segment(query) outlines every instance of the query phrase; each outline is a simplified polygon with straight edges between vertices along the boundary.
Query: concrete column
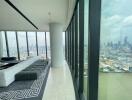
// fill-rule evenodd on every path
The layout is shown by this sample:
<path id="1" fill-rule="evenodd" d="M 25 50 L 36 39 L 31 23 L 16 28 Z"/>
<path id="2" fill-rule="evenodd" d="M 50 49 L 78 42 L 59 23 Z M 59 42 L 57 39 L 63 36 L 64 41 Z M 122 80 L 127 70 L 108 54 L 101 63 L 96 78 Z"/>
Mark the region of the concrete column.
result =
<path id="1" fill-rule="evenodd" d="M 2 32 L 0 32 L 0 58 L 3 57 L 3 43 L 2 36 Z"/>
<path id="2" fill-rule="evenodd" d="M 63 33 L 62 35 L 63 29 L 61 28 L 63 28 L 61 24 L 57 23 L 50 23 L 49 27 L 50 25 L 50 37 L 51 51 L 51 67 L 62 67 L 64 64 L 64 59 L 63 44 Z"/>

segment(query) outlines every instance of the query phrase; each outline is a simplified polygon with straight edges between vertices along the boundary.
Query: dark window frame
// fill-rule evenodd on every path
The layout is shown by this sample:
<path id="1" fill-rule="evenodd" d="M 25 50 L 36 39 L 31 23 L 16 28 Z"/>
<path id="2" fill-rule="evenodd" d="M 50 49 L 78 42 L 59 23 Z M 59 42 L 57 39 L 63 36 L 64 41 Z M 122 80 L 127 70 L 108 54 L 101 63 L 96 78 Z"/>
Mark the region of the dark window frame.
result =
<path id="1" fill-rule="evenodd" d="M 45 44 L 46 56 L 46 60 L 48 58 L 47 47 L 47 34 L 46 36 L 47 32 L 45 32 Z"/>
<path id="2" fill-rule="evenodd" d="M 86 99 L 91 100 L 98 100 L 98 75 L 99 59 L 100 41 L 100 29 L 101 11 L 101 0 L 89 0 L 89 9 L 88 7 L 89 12 L 88 29 L 89 29 L 88 36 L 88 68 L 89 66 L 88 75 L 88 79 L 87 77 L 88 85 L 87 90 L 88 90 L 87 94 L 88 98 Z M 83 71 L 84 63 L 84 45 L 81 44 L 84 43 L 84 34 L 81 33 L 84 33 L 84 14 L 83 9 L 84 11 L 84 0 L 78 0 L 79 2 L 79 16 L 77 16 L 78 12 L 76 11 L 78 10 L 74 10 L 75 18 L 75 66 L 76 66 L 78 65 L 78 61 L 77 57 L 79 56 L 79 68 L 77 67 L 75 67 L 75 78 L 77 78 L 78 76 L 78 71 L 79 71 L 79 90 L 80 98 L 83 99 L 85 98 L 81 98 L 81 97 L 83 93 L 83 75 L 84 69 Z M 72 26 L 71 28 L 72 18 L 71 21 L 66 31 L 67 31 L 68 37 L 67 35 L 67 40 L 68 46 L 66 46 L 68 51 L 68 60 L 69 67 L 71 64 L 71 33 L 70 35 Z M 79 33 L 79 38 L 79 40 L 76 34 Z M 78 48 L 78 40 L 79 42 L 79 50 Z M 79 22 L 78 22 L 77 17 L 79 17 Z M 78 31 L 78 25 L 79 23 L 79 32 Z M 76 9 L 78 8 L 77 4 L 76 6 Z M 78 54 L 78 49 L 79 51 L 79 55 Z M 73 73 L 72 70 L 71 72 Z"/>
<path id="3" fill-rule="evenodd" d="M 8 41 L 7 35 L 7 31 L 4 32 L 5 36 L 6 46 L 7 53 L 7 57 L 10 57 L 10 54 Z"/>
<path id="4" fill-rule="evenodd" d="M 83 96 L 84 83 L 83 79 L 84 80 L 83 74 L 84 72 L 84 0 L 80 0 L 79 3 L 79 91 L 78 89 L 80 96 L 81 99 Z"/>
<path id="5" fill-rule="evenodd" d="M 38 43 L 38 34 L 39 33 L 35 32 L 36 42 L 36 48 L 37 56 L 39 56 Z"/>
<path id="6" fill-rule="evenodd" d="M 89 0 L 89 32 L 88 41 L 89 39 L 88 44 L 89 48 L 88 53 L 88 67 L 89 65 L 88 76 L 89 76 L 88 79 L 89 80 L 88 83 L 89 84 L 88 87 L 89 88 L 88 95 L 89 100 L 98 100 L 98 76 L 99 62 L 99 58 L 100 42 L 100 29 L 101 13 L 101 0 Z"/>
<path id="7" fill-rule="evenodd" d="M 16 38 L 17 50 L 18 60 L 20 60 L 20 53 L 19 46 L 18 33 L 19 32 L 15 31 Z"/>
<path id="8" fill-rule="evenodd" d="M 28 36 L 28 32 L 26 30 L 26 38 L 27 50 L 27 56 L 30 56 L 29 51 L 30 53 L 29 48 L 29 43 Z"/>

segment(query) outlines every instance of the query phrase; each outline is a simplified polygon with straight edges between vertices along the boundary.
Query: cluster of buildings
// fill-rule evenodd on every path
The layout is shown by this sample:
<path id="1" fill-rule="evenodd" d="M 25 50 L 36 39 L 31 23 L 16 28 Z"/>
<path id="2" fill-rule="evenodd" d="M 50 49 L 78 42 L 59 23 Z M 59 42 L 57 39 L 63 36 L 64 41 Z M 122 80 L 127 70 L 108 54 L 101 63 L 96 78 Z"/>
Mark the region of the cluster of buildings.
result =
<path id="1" fill-rule="evenodd" d="M 110 42 L 108 43 L 103 47 L 101 47 L 100 54 L 100 65 L 99 70 L 102 72 L 132 72 L 132 44 L 128 42 L 127 37 L 125 37 L 123 42 L 121 43 L 120 41 L 117 43 Z"/>

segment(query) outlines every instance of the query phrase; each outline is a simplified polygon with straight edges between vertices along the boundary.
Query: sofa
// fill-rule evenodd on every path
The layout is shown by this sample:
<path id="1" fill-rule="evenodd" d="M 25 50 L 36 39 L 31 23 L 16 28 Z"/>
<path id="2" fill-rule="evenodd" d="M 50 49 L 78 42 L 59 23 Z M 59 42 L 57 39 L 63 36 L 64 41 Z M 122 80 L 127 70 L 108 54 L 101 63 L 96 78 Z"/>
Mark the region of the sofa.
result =
<path id="1" fill-rule="evenodd" d="M 13 82 L 15 81 L 15 75 L 25 69 L 36 61 L 40 59 L 40 57 L 34 57 L 32 58 L 31 58 L 25 61 L 23 61 L 11 67 L 1 70 L 0 71 L 0 87 L 5 87 L 9 85 Z"/>

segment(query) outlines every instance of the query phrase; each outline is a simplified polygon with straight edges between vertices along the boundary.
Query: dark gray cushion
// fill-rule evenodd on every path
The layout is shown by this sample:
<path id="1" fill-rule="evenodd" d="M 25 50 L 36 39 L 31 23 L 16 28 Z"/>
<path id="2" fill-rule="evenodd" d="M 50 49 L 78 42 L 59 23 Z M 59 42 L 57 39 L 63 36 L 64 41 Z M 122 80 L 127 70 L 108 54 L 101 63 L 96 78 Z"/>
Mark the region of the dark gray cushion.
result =
<path id="1" fill-rule="evenodd" d="M 15 75 L 15 80 L 17 81 L 21 81 L 32 80 L 36 80 L 38 76 L 36 72 L 28 71 L 21 71 L 21 72 Z"/>
<path id="2" fill-rule="evenodd" d="M 2 57 L 1 60 L 4 61 L 9 61 L 16 60 L 16 57 Z"/>

